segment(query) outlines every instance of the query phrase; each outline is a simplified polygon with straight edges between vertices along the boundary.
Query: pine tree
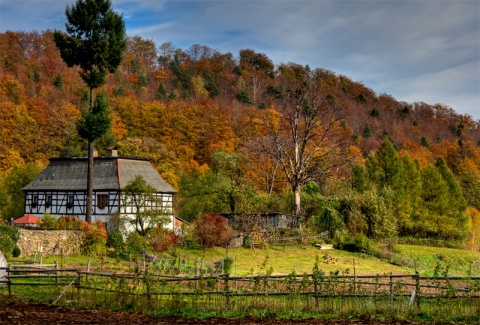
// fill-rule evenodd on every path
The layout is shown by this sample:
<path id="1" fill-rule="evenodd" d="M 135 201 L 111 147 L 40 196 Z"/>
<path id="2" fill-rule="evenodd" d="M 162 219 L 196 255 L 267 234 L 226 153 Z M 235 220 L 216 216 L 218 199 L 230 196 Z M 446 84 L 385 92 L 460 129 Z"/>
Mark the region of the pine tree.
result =
<path id="1" fill-rule="evenodd" d="M 358 191 L 358 192 L 362 192 L 368 188 L 367 178 L 367 174 L 365 168 L 361 165 L 355 165 L 352 169 L 352 179 L 351 177 L 352 188 Z"/>
<path id="2" fill-rule="evenodd" d="M 61 73 L 58 73 L 54 81 L 54 86 L 59 89 L 63 87 L 63 83 L 62 78 L 60 74 Z"/>
<path id="3" fill-rule="evenodd" d="M 456 211 L 461 211 L 465 210 L 467 206 L 460 187 L 458 182 L 453 174 L 446 164 L 445 160 L 441 157 L 437 159 L 437 160 L 435 165 L 439 171 L 442 176 L 443 180 L 447 183 L 449 189 L 450 199 L 452 205 L 449 206 Z"/>
<path id="4" fill-rule="evenodd" d="M 373 117 L 379 117 L 380 115 L 380 113 L 377 107 L 374 107 L 371 112 L 370 115 Z"/>
<path id="5" fill-rule="evenodd" d="M 66 33 L 55 30 L 54 35 L 54 40 L 62 58 L 69 67 L 80 66 L 80 75 L 90 90 L 90 110 L 94 105 L 94 90 L 106 83 L 106 77 L 109 72 L 113 73 L 120 64 L 123 58 L 127 43 L 124 18 L 112 10 L 112 4 L 110 0 L 77 0 L 75 5 L 67 6 L 65 13 L 68 21 L 66 25 Z M 88 170 L 86 208 L 86 222 L 92 222 L 93 173 L 93 159 L 94 139 L 88 139 Z"/>
<path id="6" fill-rule="evenodd" d="M 414 235 L 414 221 L 419 211 L 421 192 L 422 184 L 420 171 L 416 163 L 410 159 L 409 155 L 404 155 L 401 159 L 403 169 L 405 177 L 405 181 L 402 182 L 395 195 L 397 201 L 396 214 L 398 218 L 399 234 L 405 236 L 410 235 Z"/>
<path id="7" fill-rule="evenodd" d="M 422 192 L 423 208 L 422 218 L 419 224 L 424 232 L 419 235 L 426 236 L 434 236 L 442 239 L 457 240 L 464 239 L 467 233 L 468 221 L 465 212 L 465 202 L 463 198 L 460 194 L 458 184 L 442 159 L 437 160 L 437 166 L 429 165 L 422 170 Z"/>
<path id="8" fill-rule="evenodd" d="M 109 114 L 109 106 L 106 95 L 102 93 L 100 93 L 95 100 L 94 106 L 90 109 L 83 109 L 81 118 L 77 121 L 77 129 L 78 133 L 82 138 L 92 142 L 107 133 L 110 128 L 112 120 Z"/>
<path id="9" fill-rule="evenodd" d="M 213 78 L 208 71 L 205 70 L 203 74 L 204 84 L 205 88 L 209 93 L 210 97 L 214 98 L 220 94 L 220 91 Z"/>
<path id="10" fill-rule="evenodd" d="M 439 237 L 441 227 L 447 227 L 445 215 L 448 208 L 448 186 L 442 177 L 442 176 L 436 167 L 432 165 L 429 165 L 422 169 L 421 175 L 422 179 L 422 193 L 421 197 L 423 202 L 422 207 L 421 219 L 417 220 L 416 227 L 422 237 L 429 236 Z"/>
<path id="11" fill-rule="evenodd" d="M 429 149 L 430 149 L 430 146 L 425 136 L 422 136 L 421 139 L 421 146 L 425 147 Z"/>
<path id="12" fill-rule="evenodd" d="M 468 228 L 468 219 L 465 213 L 467 205 L 460 186 L 455 177 L 446 164 L 443 158 L 438 158 L 435 165 L 448 187 L 447 208 L 445 213 L 450 220 L 452 227 L 455 231 L 452 235 L 456 234 L 457 239 L 462 238 L 466 235 Z"/>
<path id="13" fill-rule="evenodd" d="M 167 93 L 166 89 L 163 83 L 160 83 L 160 84 L 155 93 L 155 99 L 160 100 L 166 99 L 168 94 Z"/>
<path id="14" fill-rule="evenodd" d="M 401 162 L 396 151 L 391 142 L 387 139 L 385 139 L 380 149 L 376 152 L 375 156 L 377 164 L 377 167 L 379 187 L 391 186 L 393 189 L 397 188 L 403 180 L 403 178 Z"/>
<path id="15" fill-rule="evenodd" d="M 370 125 L 366 124 L 363 132 L 363 136 L 367 138 L 369 138 L 373 135 L 372 131 L 369 126 Z"/>

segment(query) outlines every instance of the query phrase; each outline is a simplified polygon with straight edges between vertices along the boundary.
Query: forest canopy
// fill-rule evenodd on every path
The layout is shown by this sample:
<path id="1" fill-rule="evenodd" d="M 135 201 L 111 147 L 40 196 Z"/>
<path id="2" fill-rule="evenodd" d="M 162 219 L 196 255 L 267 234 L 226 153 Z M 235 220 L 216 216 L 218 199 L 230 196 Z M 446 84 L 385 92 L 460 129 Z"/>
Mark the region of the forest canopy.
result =
<path id="1" fill-rule="evenodd" d="M 480 133 L 479 122 L 444 105 L 420 102 L 408 103 L 399 101 L 387 94 L 377 94 L 366 86 L 329 70 L 290 63 L 273 62 L 266 54 L 248 48 L 231 54 L 197 43 L 183 50 L 170 42 L 159 44 L 136 36 L 128 38 L 125 55 L 119 67 L 98 90 L 109 99 L 112 129 L 95 142 L 99 155 L 107 155 L 107 147 L 116 146 L 122 156 L 139 156 L 149 159 L 165 179 L 180 191 L 176 199 L 176 213 L 190 220 L 204 212 L 296 212 L 320 229 L 335 229 L 375 237 L 410 236 L 460 240 L 470 239 L 478 228 L 480 204 Z M 83 83 L 76 67 L 68 68 L 55 45 L 53 32 L 8 32 L 0 33 L 0 169 L 1 217 L 8 219 L 24 212 L 11 205 L 15 179 L 31 177 L 53 157 L 86 157 L 87 143 L 77 135 L 75 126 L 81 115 L 82 100 L 88 99 L 88 87 Z"/>

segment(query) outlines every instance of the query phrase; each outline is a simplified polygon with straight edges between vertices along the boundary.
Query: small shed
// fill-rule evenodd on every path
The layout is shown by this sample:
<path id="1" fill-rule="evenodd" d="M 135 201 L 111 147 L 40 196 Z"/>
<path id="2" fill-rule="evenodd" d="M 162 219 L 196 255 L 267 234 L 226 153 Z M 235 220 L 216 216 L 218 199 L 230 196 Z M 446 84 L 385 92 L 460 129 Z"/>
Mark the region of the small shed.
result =
<path id="1" fill-rule="evenodd" d="M 43 221 L 37 217 L 31 214 L 26 214 L 28 215 L 24 215 L 24 216 L 14 220 L 13 221 L 15 225 L 24 226 L 30 226 L 35 227 L 37 226 L 37 222 L 39 223 L 43 223 Z"/>
<path id="2" fill-rule="evenodd" d="M 298 228 L 300 225 L 300 218 L 294 215 L 279 213 L 239 213 L 235 214 L 220 214 L 228 220 L 230 226 L 235 229 L 241 231 L 250 231 L 253 227 L 257 227 L 262 230 L 270 228 L 281 229 L 289 229 Z"/>

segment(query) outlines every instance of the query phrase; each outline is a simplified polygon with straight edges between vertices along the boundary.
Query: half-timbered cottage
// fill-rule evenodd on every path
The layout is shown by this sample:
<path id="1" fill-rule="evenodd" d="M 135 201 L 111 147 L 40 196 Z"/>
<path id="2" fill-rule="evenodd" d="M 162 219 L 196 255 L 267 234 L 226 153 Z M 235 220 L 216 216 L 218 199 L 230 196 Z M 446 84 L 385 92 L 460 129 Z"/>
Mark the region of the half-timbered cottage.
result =
<path id="1" fill-rule="evenodd" d="M 118 213 L 123 216 L 130 216 L 134 208 L 127 206 L 123 203 L 131 201 L 125 199 L 122 189 L 129 184 L 140 174 L 149 185 L 156 189 L 156 199 L 151 204 L 150 208 L 162 211 L 172 219 L 172 228 L 175 224 L 173 214 L 173 196 L 177 191 L 166 182 L 154 168 L 149 161 L 142 159 L 113 156 L 114 157 L 94 157 L 94 178 L 92 204 L 93 208 L 92 221 L 99 221 L 108 222 L 109 216 Z M 25 212 L 40 217 L 46 212 L 57 218 L 64 215 L 77 216 L 81 221 L 85 220 L 86 212 L 87 182 L 87 158 L 74 158 L 70 159 L 58 158 L 53 158 L 48 165 L 35 180 L 23 188 L 25 195 Z"/>

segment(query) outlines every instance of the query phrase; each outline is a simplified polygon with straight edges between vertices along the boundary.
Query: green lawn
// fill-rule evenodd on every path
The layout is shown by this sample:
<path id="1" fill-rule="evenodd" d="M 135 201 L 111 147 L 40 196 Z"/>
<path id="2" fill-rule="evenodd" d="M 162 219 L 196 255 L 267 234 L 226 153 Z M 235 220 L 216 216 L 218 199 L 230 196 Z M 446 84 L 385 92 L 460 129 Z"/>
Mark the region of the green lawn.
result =
<path id="1" fill-rule="evenodd" d="M 327 273 L 339 271 L 343 273 L 347 272 L 351 274 L 355 273 L 360 274 L 407 273 L 411 272 L 408 268 L 395 266 L 368 255 L 351 253 L 334 249 L 330 250 L 324 250 L 311 246 L 296 246 L 278 246 L 265 249 L 256 249 L 255 251 L 245 248 L 230 249 L 228 255 L 234 259 L 234 263 L 232 273 L 243 275 L 250 275 L 265 274 L 268 270 L 272 270 L 274 274 L 287 274 L 294 271 L 298 274 L 307 273 L 311 273 L 318 255 L 320 269 Z M 224 248 L 214 248 L 206 251 L 205 257 L 206 265 L 222 258 L 227 254 Z M 199 250 L 181 250 L 179 256 L 187 256 L 191 259 L 202 258 L 203 252 Z M 322 257 L 327 253 L 331 258 L 330 264 Z"/>
<path id="2" fill-rule="evenodd" d="M 397 245 L 389 260 L 377 258 L 372 255 L 360 253 L 352 253 L 335 249 L 323 250 L 313 246 L 296 246 L 277 246 L 261 249 L 237 248 L 228 250 L 228 254 L 234 261 L 231 273 L 238 275 L 253 275 L 264 274 L 270 271 L 274 274 L 287 274 L 294 271 L 298 274 L 311 273 L 318 255 L 319 266 L 325 273 L 336 272 L 354 274 L 411 274 L 415 272 L 415 268 L 423 275 L 433 275 L 436 268 L 439 275 L 444 275 L 447 270 L 449 275 L 473 275 L 480 276 L 480 253 L 454 249 L 407 245 Z M 90 256 L 51 256 L 43 258 L 43 263 L 53 263 L 56 259 L 60 267 L 86 268 L 90 260 L 90 270 L 97 271 L 116 272 L 122 270 L 132 271 L 137 267 L 143 267 L 143 261 L 140 257 L 137 261 L 120 260 L 106 257 Z M 174 254 L 157 255 L 165 259 L 167 266 L 175 263 L 183 268 L 195 269 L 195 263 L 203 260 L 202 269 L 213 269 L 215 261 L 220 260 L 227 255 L 225 248 L 217 247 L 205 250 L 177 248 Z M 31 258 L 16 258 L 9 262 L 25 260 Z M 330 258 L 330 263 L 323 258 L 327 253 Z"/>
<path id="3" fill-rule="evenodd" d="M 410 245 L 396 245 L 397 254 L 409 259 L 414 263 L 420 274 L 429 275 L 433 275 L 437 268 L 439 275 L 444 275 L 445 271 L 450 275 L 461 275 L 465 276 L 469 275 L 476 276 L 480 276 L 480 253 L 457 249 L 422 246 Z"/>

